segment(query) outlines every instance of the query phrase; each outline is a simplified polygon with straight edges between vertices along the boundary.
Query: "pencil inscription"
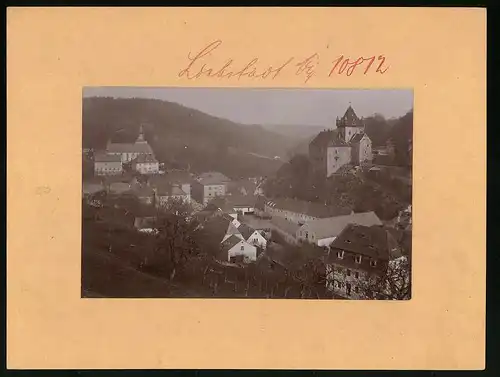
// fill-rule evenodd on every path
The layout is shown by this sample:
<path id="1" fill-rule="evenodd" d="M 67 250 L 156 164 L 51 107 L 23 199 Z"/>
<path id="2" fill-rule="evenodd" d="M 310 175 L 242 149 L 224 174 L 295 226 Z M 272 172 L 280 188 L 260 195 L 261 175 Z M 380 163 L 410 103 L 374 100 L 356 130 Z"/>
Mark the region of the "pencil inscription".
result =
<path id="1" fill-rule="evenodd" d="M 292 56 L 281 59 L 277 59 L 278 63 L 272 64 L 267 63 L 259 57 L 254 57 L 246 62 L 239 62 L 231 57 L 223 59 L 223 63 L 217 63 L 213 61 L 213 57 L 221 53 L 220 48 L 224 41 L 219 39 L 210 43 L 198 51 L 187 53 L 187 63 L 178 73 L 178 77 L 190 80 L 198 79 L 205 77 L 216 79 L 235 79 L 239 80 L 244 77 L 263 80 L 268 79 L 273 80 L 284 73 L 290 67 L 295 67 L 295 75 L 302 77 L 304 83 L 308 83 L 316 74 L 320 65 L 320 52 L 309 53 L 306 58 Z M 356 73 L 364 75 L 371 74 L 385 74 L 389 68 L 386 56 L 382 54 L 365 57 L 351 57 L 341 54 L 335 60 L 331 61 L 327 77 L 340 76 L 351 76 Z M 295 60 L 296 64 L 290 64 Z"/>

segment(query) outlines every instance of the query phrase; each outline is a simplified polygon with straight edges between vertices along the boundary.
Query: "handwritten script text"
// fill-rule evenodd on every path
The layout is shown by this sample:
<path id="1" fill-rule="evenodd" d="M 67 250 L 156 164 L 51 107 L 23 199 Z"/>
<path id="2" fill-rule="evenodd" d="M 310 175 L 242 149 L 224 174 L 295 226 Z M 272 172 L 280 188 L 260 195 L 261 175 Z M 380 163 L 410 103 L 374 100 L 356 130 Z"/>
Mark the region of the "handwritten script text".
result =
<path id="1" fill-rule="evenodd" d="M 292 56 L 278 61 L 278 63 L 272 65 L 263 63 L 259 57 L 255 57 L 244 63 L 238 63 L 232 58 L 223 59 L 223 63 L 216 64 L 209 62 L 222 44 L 222 40 L 215 40 L 194 54 L 190 52 L 187 56 L 188 62 L 178 73 L 178 77 L 193 80 L 205 77 L 217 79 L 240 79 L 245 77 L 255 79 L 268 79 L 272 80 L 283 74 L 288 70 L 297 76 L 301 76 L 305 84 L 319 72 L 321 72 L 320 56 L 318 52 L 310 54 L 304 54 L 305 58 Z M 330 77 L 337 75 L 351 76 L 355 73 L 366 75 L 371 73 L 378 74 L 385 74 L 389 68 L 384 55 L 374 55 L 366 57 L 347 57 L 342 54 L 335 59 L 331 61 L 325 76 Z"/>

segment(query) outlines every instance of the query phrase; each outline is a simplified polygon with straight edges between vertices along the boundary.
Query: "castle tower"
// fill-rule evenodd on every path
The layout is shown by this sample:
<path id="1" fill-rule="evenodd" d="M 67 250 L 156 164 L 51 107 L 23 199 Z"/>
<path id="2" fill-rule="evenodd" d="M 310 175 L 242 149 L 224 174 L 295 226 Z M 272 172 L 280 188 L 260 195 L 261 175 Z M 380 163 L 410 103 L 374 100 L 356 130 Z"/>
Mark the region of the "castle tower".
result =
<path id="1" fill-rule="evenodd" d="M 357 116 L 354 110 L 350 104 L 342 118 L 336 120 L 336 125 L 339 131 L 339 136 L 347 142 L 351 140 L 354 135 L 364 133 L 364 121 Z"/>

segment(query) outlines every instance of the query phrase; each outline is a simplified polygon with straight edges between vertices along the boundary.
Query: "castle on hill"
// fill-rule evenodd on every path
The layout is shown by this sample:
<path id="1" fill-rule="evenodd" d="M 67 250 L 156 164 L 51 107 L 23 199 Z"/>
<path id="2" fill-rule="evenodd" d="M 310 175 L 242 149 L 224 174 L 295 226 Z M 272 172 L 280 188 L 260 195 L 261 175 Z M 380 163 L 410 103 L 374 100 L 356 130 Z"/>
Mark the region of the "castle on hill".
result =
<path id="1" fill-rule="evenodd" d="M 358 166 L 371 162 L 373 158 L 372 149 L 372 143 L 365 131 L 365 124 L 363 119 L 358 117 L 350 104 L 345 113 L 340 119 L 337 116 L 336 123 L 336 129 L 332 130 L 326 130 L 319 133 L 309 144 L 309 156 L 316 171 L 320 172 L 327 177 L 333 176 L 342 166 L 350 164 Z"/>

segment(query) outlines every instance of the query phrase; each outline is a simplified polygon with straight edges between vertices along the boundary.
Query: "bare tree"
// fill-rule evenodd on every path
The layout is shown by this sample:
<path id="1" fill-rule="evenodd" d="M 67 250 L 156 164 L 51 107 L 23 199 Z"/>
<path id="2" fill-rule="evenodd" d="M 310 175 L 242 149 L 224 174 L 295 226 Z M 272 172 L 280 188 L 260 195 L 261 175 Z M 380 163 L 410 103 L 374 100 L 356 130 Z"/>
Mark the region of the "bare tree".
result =
<path id="1" fill-rule="evenodd" d="M 186 221 L 185 217 L 177 215 L 173 213 L 167 213 L 160 216 L 157 220 L 156 228 L 158 231 L 156 235 L 156 245 L 153 258 L 156 263 L 164 264 L 168 265 L 170 272 L 170 281 L 174 278 L 179 268 L 181 268 L 192 258 L 199 254 L 200 252 L 197 234 L 197 223 Z"/>
<path id="2" fill-rule="evenodd" d="M 161 209 L 165 212 L 171 213 L 184 218 L 189 219 L 192 214 L 194 210 L 192 206 L 188 201 L 181 198 L 175 197 L 170 197 L 166 202 L 162 204 Z"/>
<path id="3" fill-rule="evenodd" d="M 386 300 L 409 300 L 411 297 L 411 264 L 409 258 L 406 256 L 402 256 L 389 262 L 388 266 L 384 274 L 380 276 L 372 276 L 362 282 L 361 287 L 363 295 L 367 298 Z"/>

